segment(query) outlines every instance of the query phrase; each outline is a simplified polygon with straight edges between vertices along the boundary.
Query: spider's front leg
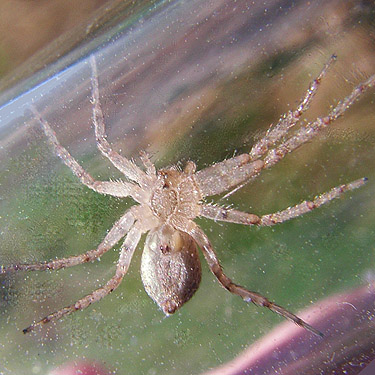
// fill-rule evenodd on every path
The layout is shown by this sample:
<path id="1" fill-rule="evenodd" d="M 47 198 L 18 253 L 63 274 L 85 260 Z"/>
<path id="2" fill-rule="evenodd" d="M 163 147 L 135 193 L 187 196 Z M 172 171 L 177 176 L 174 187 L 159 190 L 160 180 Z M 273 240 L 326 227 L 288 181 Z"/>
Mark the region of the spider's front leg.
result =
<path id="1" fill-rule="evenodd" d="M 38 326 L 43 325 L 53 320 L 57 320 L 78 310 L 81 310 L 102 299 L 118 287 L 127 272 L 133 255 L 141 236 L 142 232 L 140 228 L 135 223 L 128 233 L 120 251 L 120 256 L 117 265 L 115 274 L 105 285 L 82 298 L 73 304 L 55 312 L 36 322 L 23 330 L 23 333 L 28 333 L 32 331 Z"/>
<path id="2" fill-rule="evenodd" d="M 375 75 L 373 75 L 364 82 L 358 85 L 345 99 L 341 101 L 329 112 L 327 116 L 320 118 L 320 117 L 302 127 L 292 136 L 272 149 L 268 151 L 264 158 L 264 168 L 268 168 L 274 165 L 284 158 L 289 153 L 290 153 L 302 145 L 308 142 L 320 132 L 332 124 L 348 110 L 348 108 L 354 104 L 358 98 L 375 85 Z"/>
<path id="3" fill-rule="evenodd" d="M 100 103 L 99 86 L 97 68 L 96 60 L 94 55 L 91 55 L 90 62 L 92 73 L 91 79 L 92 85 L 93 122 L 94 122 L 96 140 L 98 148 L 102 154 L 110 160 L 112 164 L 128 178 L 138 183 L 142 186 L 147 186 L 149 179 L 147 175 L 131 161 L 114 151 L 107 140 L 106 135 L 104 118 Z"/>
<path id="4" fill-rule="evenodd" d="M 254 144 L 249 154 L 251 160 L 256 160 L 265 154 L 273 145 L 281 140 L 289 131 L 293 127 L 298 123 L 303 113 L 307 111 L 316 93 L 321 82 L 324 78 L 328 70 L 335 61 L 336 61 L 337 55 L 332 55 L 319 74 L 312 82 L 295 110 L 291 110 L 282 117 L 276 125 L 272 126 L 262 138 Z"/>
<path id="5" fill-rule="evenodd" d="M 290 131 L 299 120 L 303 112 L 308 108 L 320 82 L 333 60 L 324 68 L 316 80 L 314 80 L 297 109 L 297 110 L 290 112 L 268 131 L 265 136 L 254 145 L 248 154 L 242 154 L 215 164 L 197 172 L 195 177 L 200 188 L 201 192 L 204 197 L 223 193 L 232 189 L 226 196 L 226 197 L 234 192 L 259 174 L 261 170 L 269 168 L 279 162 L 289 153 L 295 150 L 302 145 L 308 142 L 344 114 L 355 101 L 369 89 L 375 85 L 375 75 L 372 76 L 358 86 L 343 100 L 338 103 L 325 117 L 319 118 L 309 123 L 304 124 L 290 136 Z"/>
<path id="6" fill-rule="evenodd" d="M 282 117 L 276 125 L 270 127 L 266 134 L 258 141 L 253 146 L 248 154 L 242 154 L 215 164 L 202 170 L 198 171 L 196 177 L 203 195 L 208 196 L 219 194 L 242 183 L 252 177 L 255 176 L 265 167 L 265 163 L 259 159 L 271 148 L 281 140 L 298 122 L 303 114 L 309 107 L 315 95 L 322 80 L 326 74 L 329 68 L 336 59 L 334 54 L 323 68 L 318 76 L 313 80 L 296 109 L 290 111 Z"/>
<path id="7" fill-rule="evenodd" d="M 139 186 L 130 182 L 118 181 L 97 181 L 79 164 L 67 150 L 67 149 L 62 146 L 57 138 L 55 133 L 48 123 L 34 106 L 30 106 L 30 109 L 36 119 L 40 123 L 48 141 L 56 154 L 80 181 L 83 184 L 97 193 L 111 195 L 117 197 L 125 197 L 130 196 L 138 202 L 141 200 L 142 192 Z"/>
<path id="8" fill-rule="evenodd" d="M 270 301 L 265 297 L 255 292 L 248 290 L 245 288 L 232 282 L 232 280 L 225 275 L 215 252 L 209 240 L 202 230 L 197 226 L 189 232 L 189 233 L 199 245 L 203 252 L 206 260 L 212 272 L 216 277 L 222 286 L 230 292 L 243 298 L 244 301 L 253 303 L 261 307 L 265 307 L 287 319 L 318 336 L 323 337 L 323 333 L 313 327 L 297 316 L 280 306 Z"/>

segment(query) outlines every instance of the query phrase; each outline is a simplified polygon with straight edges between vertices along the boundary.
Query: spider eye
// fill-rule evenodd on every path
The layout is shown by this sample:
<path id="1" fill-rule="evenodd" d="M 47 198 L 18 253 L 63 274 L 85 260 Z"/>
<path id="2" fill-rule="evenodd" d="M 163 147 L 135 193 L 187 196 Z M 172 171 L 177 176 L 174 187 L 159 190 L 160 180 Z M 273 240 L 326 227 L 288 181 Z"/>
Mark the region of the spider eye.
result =
<path id="1" fill-rule="evenodd" d="M 170 246 L 168 245 L 166 245 L 162 244 L 161 246 L 160 244 L 160 249 L 163 254 L 166 254 L 170 252 L 171 250 Z"/>
<path id="2" fill-rule="evenodd" d="M 146 239 L 141 265 L 141 274 L 143 283 L 146 291 L 151 298 L 156 302 L 166 315 L 172 314 L 191 298 L 199 286 L 201 278 L 201 267 L 196 244 L 192 238 L 186 234 L 175 230 L 169 226 L 165 225 L 149 233 Z"/>

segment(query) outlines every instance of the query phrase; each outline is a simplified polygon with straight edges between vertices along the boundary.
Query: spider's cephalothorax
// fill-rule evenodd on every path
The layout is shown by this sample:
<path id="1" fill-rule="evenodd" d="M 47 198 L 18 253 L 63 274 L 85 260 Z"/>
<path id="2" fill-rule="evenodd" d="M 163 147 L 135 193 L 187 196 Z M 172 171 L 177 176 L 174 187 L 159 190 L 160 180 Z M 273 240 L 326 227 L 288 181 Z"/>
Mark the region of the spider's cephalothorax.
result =
<path id="1" fill-rule="evenodd" d="M 99 100 L 98 76 L 95 58 L 91 56 L 90 61 L 92 72 L 92 89 L 93 119 L 98 150 L 126 177 L 126 181 L 95 181 L 59 142 L 54 132 L 35 107 L 30 108 L 41 125 L 48 140 L 55 152 L 83 184 L 96 192 L 121 198 L 130 196 L 139 204 L 128 209 L 114 225 L 97 248 L 80 255 L 34 264 L 20 264 L 0 267 L 0 274 L 22 270 L 40 270 L 64 268 L 98 259 L 125 237 L 121 248 L 115 274 L 106 284 L 71 305 L 49 315 L 25 329 L 24 334 L 38 326 L 84 308 L 101 299 L 118 287 L 127 271 L 142 234 L 148 232 L 142 257 L 141 274 L 146 291 L 168 316 L 190 299 L 199 286 L 201 278 L 201 268 L 197 248 L 201 249 L 210 269 L 222 286 L 232 293 L 242 297 L 244 301 L 265 307 L 317 335 L 323 334 L 290 312 L 259 294 L 234 283 L 224 274 L 217 256 L 207 236 L 193 220 L 199 216 L 214 220 L 247 225 L 270 226 L 299 216 L 325 204 L 345 192 L 362 186 L 365 182 L 364 178 L 333 188 L 309 201 L 305 201 L 281 211 L 261 216 L 206 203 L 204 198 L 230 191 L 227 196 L 254 178 L 263 170 L 276 164 L 288 154 L 310 140 L 340 117 L 364 92 L 375 84 L 375 75 L 356 87 L 349 96 L 335 106 L 325 117 L 297 126 L 302 115 L 308 108 L 328 68 L 336 58 L 333 56 L 307 90 L 296 110 L 290 111 L 280 119 L 276 125 L 270 127 L 264 136 L 254 144 L 249 153 L 242 154 L 214 164 L 197 172 L 194 162 L 188 162 L 183 172 L 173 167 L 157 171 L 146 154 L 141 152 L 140 157 L 145 167 L 145 171 L 112 149 L 106 138 L 104 119 Z"/>
<path id="2" fill-rule="evenodd" d="M 177 228 L 181 225 L 181 220 L 190 220 L 195 218 L 200 215 L 200 208 L 199 201 L 203 198 L 194 176 L 195 164 L 190 161 L 182 172 L 175 167 L 172 167 L 167 169 L 163 169 L 157 172 L 157 180 L 150 199 L 150 206 L 155 216 Z"/>

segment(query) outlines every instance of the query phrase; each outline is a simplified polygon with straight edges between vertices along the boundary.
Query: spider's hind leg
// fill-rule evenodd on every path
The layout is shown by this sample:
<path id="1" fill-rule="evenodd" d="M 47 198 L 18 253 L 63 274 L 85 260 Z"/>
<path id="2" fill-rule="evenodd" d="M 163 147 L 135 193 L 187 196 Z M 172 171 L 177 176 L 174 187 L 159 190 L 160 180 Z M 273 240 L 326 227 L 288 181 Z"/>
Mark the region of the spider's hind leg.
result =
<path id="1" fill-rule="evenodd" d="M 134 222 L 134 215 L 131 209 L 130 209 L 117 221 L 97 248 L 78 255 L 66 258 L 56 259 L 48 262 L 32 264 L 18 264 L 6 266 L 0 266 L 0 274 L 6 274 L 18 271 L 33 271 L 56 270 L 63 268 L 71 267 L 80 264 L 92 261 L 100 257 L 114 246 L 128 231 Z"/>
<path id="2" fill-rule="evenodd" d="M 265 307 L 298 325 L 316 335 L 322 337 L 323 335 L 321 332 L 310 325 L 297 316 L 280 306 L 270 301 L 265 297 L 255 292 L 248 290 L 243 287 L 232 282 L 232 280 L 225 275 L 215 252 L 213 249 L 211 244 L 204 232 L 197 226 L 189 233 L 200 246 L 204 254 L 206 260 L 212 272 L 216 277 L 222 286 L 230 292 L 243 298 L 244 301 L 253 303 L 261 307 Z"/>
<path id="3" fill-rule="evenodd" d="M 59 319 L 78 310 L 81 310 L 100 300 L 109 294 L 119 286 L 129 267 L 133 255 L 142 233 L 135 224 L 130 230 L 120 250 L 120 255 L 115 274 L 105 285 L 82 298 L 73 304 L 48 315 L 41 320 L 32 324 L 23 330 L 23 333 L 28 333 L 32 331 L 37 327 L 45 324 L 51 321 Z"/>

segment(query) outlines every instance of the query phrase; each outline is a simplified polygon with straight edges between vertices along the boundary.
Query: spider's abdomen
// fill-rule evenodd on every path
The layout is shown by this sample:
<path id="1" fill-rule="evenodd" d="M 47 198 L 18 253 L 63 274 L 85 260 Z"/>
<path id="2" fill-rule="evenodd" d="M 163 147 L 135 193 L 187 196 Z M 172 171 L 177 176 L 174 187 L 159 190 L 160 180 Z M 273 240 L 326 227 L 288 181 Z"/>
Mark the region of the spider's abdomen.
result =
<path id="1" fill-rule="evenodd" d="M 201 267 L 196 245 L 192 238 L 186 234 L 175 230 L 170 225 L 164 225 L 151 232 L 147 236 L 141 262 L 141 274 L 143 283 L 146 291 L 151 298 L 156 302 L 166 315 L 172 314 L 191 298 L 199 286 L 201 278 Z"/>

